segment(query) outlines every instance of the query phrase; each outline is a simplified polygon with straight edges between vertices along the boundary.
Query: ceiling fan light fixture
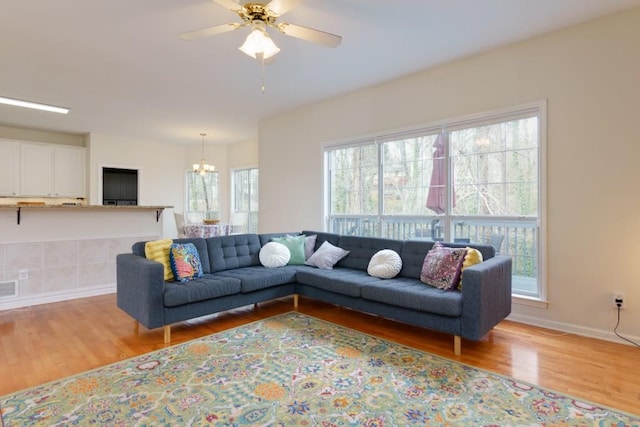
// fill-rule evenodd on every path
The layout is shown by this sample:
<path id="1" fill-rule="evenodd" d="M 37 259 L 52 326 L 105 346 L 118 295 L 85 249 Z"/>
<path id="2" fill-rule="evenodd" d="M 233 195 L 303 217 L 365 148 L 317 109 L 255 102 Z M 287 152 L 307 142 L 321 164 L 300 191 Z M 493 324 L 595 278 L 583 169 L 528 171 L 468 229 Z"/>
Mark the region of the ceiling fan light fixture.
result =
<path id="1" fill-rule="evenodd" d="M 253 21 L 253 30 L 247 37 L 243 45 L 239 47 L 242 52 L 255 59 L 260 56 L 265 59 L 269 58 L 277 54 L 280 50 L 269 36 L 266 30 L 264 22 L 260 21 Z"/>

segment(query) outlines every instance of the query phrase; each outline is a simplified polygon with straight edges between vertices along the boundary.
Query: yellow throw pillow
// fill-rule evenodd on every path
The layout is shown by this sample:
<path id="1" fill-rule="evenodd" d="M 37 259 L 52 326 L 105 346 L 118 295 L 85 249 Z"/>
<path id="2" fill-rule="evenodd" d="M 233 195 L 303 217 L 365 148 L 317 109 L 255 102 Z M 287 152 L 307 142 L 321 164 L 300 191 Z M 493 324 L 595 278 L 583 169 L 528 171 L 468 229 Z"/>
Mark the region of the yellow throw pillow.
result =
<path id="1" fill-rule="evenodd" d="M 462 274 L 458 289 L 462 290 L 463 281 L 464 273 L 463 275 L 465 269 L 471 266 L 482 262 L 483 258 L 482 253 L 478 250 L 473 248 L 467 247 L 467 252 L 464 259 L 462 266 Z"/>
<path id="2" fill-rule="evenodd" d="M 164 281 L 174 281 L 174 276 L 171 268 L 169 251 L 172 243 L 173 243 L 173 239 L 161 239 L 163 240 L 150 241 L 145 244 L 145 254 L 146 258 L 163 264 L 164 268 Z"/>

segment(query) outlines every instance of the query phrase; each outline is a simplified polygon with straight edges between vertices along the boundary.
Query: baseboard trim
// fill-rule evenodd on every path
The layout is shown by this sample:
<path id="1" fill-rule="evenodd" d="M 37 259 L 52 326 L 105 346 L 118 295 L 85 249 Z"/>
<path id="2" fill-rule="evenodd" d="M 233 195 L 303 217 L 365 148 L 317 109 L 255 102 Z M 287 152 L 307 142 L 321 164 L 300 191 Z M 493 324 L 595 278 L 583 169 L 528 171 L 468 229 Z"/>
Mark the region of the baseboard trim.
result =
<path id="1" fill-rule="evenodd" d="M 116 292 L 116 285 L 114 284 L 78 289 L 53 292 L 35 296 L 22 297 L 12 298 L 6 301 L 0 301 L 0 311 L 51 303 L 75 299 L 107 294 Z"/>
<path id="2" fill-rule="evenodd" d="M 584 327 L 579 325 L 542 319 L 535 317 L 512 313 L 507 319 L 515 322 L 554 330 L 574 334 L 591 338 L 594 338 L 621 344 L 630 345 L 630 343 L 619 338 L 613 331 Z M 628 335 L 621 333 L 626 338 L 635 342 L 640 343 L 640 337 Z"/>

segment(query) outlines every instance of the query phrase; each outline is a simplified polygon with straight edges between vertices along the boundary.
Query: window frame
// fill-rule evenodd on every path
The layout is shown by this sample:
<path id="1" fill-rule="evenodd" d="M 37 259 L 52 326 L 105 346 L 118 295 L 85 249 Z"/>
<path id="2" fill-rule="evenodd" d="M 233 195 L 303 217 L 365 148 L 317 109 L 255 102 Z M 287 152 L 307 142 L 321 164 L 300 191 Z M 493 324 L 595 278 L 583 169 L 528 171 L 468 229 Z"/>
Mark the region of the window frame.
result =
<path id="1" fill-rule="evenodd" d="M 332 215 L 331 184 L 332 171 L 330 168 L 331 152 L 340 149 L 376 144 L 378 154 L 378 210 L 376 214 L 363 214 L 361 219 L 368 223 L 378 221 L 379 235 L 384 237 L 382 231 L 385 217 L 390 218 L 383 210 L 384 188 L 382 184 L 383 176 L 382 143 L 417 136 L 425 136 L 441 132 L 445 133 L 447 141 L 446 170 L 448 179 L 447 192 L 447 212 L 443 215 L 407 215 L 401 220 L 416 221 L 424 217 L 439 217 L 444 219 L 444 232 L 447 237 L 451 237 L 457 220 L 487 220 L 493 218 L 497 222 L 516 224 L 522 221 L 529 221 L 529 225 L 533 225 L 537 241 L 536 252 L 536 278 L 537 296 L 513 293 L 514 302 L 543 308 L 547 307 L 546 245 L 547 211 L 546 177 L 547 149 L 547 100 L 543 100 L 506 108 L 449 119 L 404 130 L 385 132 L 364 138 L 333 142 L 324 147 L 324 202 L 325 231 L 332 231 L 332 218 L 339 218 L 341 215 Z M 506 216 L 483 215 L 477 216 L 453 215 L 451 203 L 451 165 L 449 137 L 450 133 L 466 128 L 506 122 L 536 115 L 538 120 L 537 173 L 537 215 L 527 217 L 518 215 Z M 369 232 L 375 228 L 368 227 Z M 392 215 L 397 218 L 403 215 Z"/>

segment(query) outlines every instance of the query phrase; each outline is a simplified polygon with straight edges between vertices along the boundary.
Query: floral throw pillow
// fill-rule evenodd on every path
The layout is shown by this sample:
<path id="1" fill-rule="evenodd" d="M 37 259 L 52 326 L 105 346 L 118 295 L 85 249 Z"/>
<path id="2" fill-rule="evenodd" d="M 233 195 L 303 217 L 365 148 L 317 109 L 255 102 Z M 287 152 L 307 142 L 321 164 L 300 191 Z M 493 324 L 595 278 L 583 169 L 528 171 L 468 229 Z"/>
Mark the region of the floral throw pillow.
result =
<path id="1" fill-rule="evenodd" d="M 192 243 L 178 244 L 173 243 L 170 248 L 170 261 L 172 270 L 176 280 L 182 282 L 192 280 L 203 276 L 201 261 L 196 248 Z"/>
<path id="2" fill-rule="evenodd" d="M 460 280 L 461 270 L 467 250 L 464 248 L 450 248 L 443 246 L 440 242 L 436 242 L 433 247 L 427 254 L 423 263 L 420 280 L 424 283 L 442 290 L 452 290 L 456 289 Z"/>

